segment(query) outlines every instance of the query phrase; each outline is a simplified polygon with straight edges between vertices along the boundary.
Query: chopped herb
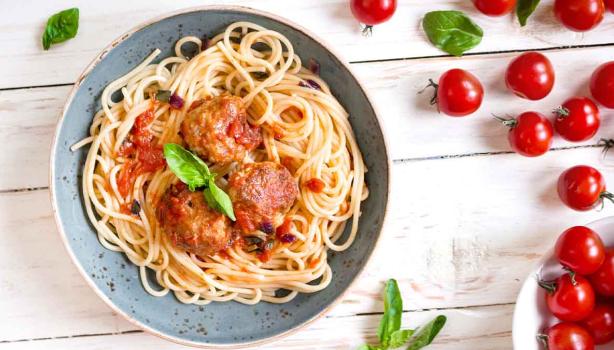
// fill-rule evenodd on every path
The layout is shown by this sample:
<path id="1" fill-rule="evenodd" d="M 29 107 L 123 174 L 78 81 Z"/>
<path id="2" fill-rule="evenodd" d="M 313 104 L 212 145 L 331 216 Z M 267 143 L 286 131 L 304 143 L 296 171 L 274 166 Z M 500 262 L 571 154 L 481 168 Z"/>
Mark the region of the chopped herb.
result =
<path id="1" fill-rule="evenodd" d="M 141 209 L 140 203 L 139 203 L 137 199 L 133 200 L 131 208 L 131 212 L 133 215 L 137 215 L 140 213 Z"/>
<path id="2" fill-rule="evenodd" d="M 250 74 L 255 78 L 261 80 L 263 80 L 269 77 L 270 76 L 268 72 L 251 72 Z"/>
<path id="3" fill-rule="evenodd" d="M 161 102 L 169 102 L 171 95 L 172 94 L 170 90 L 159 90 L 156 92 L 155 99 Z"/>
<path id="4" fill-rule="evenodd" d="M 75 37 L 77 33 L 79 25 L 79 8 L 72 8 L 70 9 L 64 10 L 53 15 L 48 19 L 42 38 L 42 43 L 44 50 L 48 50 L 52 44 L 56 44 L 61 43 Z"/>

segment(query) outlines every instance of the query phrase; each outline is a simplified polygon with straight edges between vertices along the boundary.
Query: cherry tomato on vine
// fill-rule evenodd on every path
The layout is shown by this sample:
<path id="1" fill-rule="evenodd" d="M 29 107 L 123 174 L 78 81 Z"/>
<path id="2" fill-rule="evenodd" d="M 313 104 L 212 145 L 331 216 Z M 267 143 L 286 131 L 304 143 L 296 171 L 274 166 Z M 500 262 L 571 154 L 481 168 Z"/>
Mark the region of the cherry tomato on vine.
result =
<path id="1" fill-rule="evenodd" d="M 468 115 L 476 111 L 481 105 L 484 93 L 483 87 L 478 78 L 469 72 L 461 69 L 452 69 L 442 74 L 437 85 L 431 80 L 429 86 L 433 86 L 436 90 L 434 98 L 431 101 L 432 104 L 437 103 L 439 111 L 450 116 L 459 117 Z"/>
<path id="2" fill-rule="evenodd" d="M 613 13 L 614 13 L 614 0 L 605 0 L 605 5 L 608 10 Z"/>
<path id="3" fill-rule="evenodd" d="M 599 66 L 592 75 L 590 83 L 590 88 L 592 96 L 600 103 L 607 108 L 614 108 L 614 61 L 610 61 Z"/>
<path id="4" fill-rule="evenodd" d="M 555 110 L 556 119 L 554 123 L 555 129 L 564 139 L 573 142 L 585 141 L 593 137 L 599 128 L 600 124 L 600 116 L 599 109 L 595 103 L 589 98 L 583 97 L 573 97 L 564 102 L 560 107 Z"/>
<path id="5" fill-rule="evenodd" d="M 545 349 L 552 350 L 594 350 L 594 341 L 588 331 L 582 327 L 574 323 L 568 322 L 562 322 L 550 327 L 544 335 L 539 335 L 538 338 L 544 342 Z"/>
<path id="6" fill-rule="evenodd" d="M 350 4 L 351 10 L 355 18 L 357 19 L 366 26 L 363 32 L 365 34 L 370 34 L 374 25 L 380 24 L 390 19 L 396 10 L 397 4 L 397 0 L 350 0 Z"/>
<path id="7" fill-rule="evenodd" d="M 579 321 L 587 317 L 593 309 L 595 304 L 595 294 L 593 288 L 587 279 L 579 275 L 574 275 L 573 278 L 571 273 L 566 273 L 554 281 L 550 282 L 539 281 L 539 285 L 546 290 L 546 304 L 553 315 L 563 321 L 571 321 L 569 322 Z"/>
<path id="8" fill-rule="evenodd" d="M 593 274 L 589 276 L 589 278 L 597 294 L 601 295 L 605 297 L 614 297 L 614 248 L 609 248 L 611 249 L 607 249 L 605 259 L 603 263 L 597 271 Z"/>
<path id="9" fill-rule="evenodd" d="M 540 53 L 536 52 L 527 52 L 513 59 L 509 65 L 506 72 L 506 83 L 507 87 L 520 97 L 531 100 L 539 100 L 547 96 L 552 90 L 555 80 L 555 75 L 553 67 L 549 59 Z"/>
<path id="10" fill-rule="evenodd" d="M 613 340 L 614 340 L 614 305 L 603 303 L 597 304 L 589 316 L 582 321 L 582 325 L 592 336 L 596 344 L 605 344 Z"/>
<path id="11" fill-rule="evenodd" d="M 557 188 L 558 194 L 563 203 L 574 210 L 581 211 L 587 211 L 594 208 L 602 203 L 604 198 L 611 200 L 614 196 L 606 191 L 606 186 L 605 181 L 602 175 L 599 171 L 592 167 L 584 165 L 580 165 L 568 169 L 561 174 L 558 180 Z"/>
<path id="12" fill-rule="evenodd" d="M 486 15 L 491 16 L 501 16 L 509 13 L 515 8 L 516 4 L 516 0 L 472 0 L 475 7 L 481 12 Z"/>
<path id="13" fill-rule="evenodd" d="M 596 232 L 585 226 L 575 226 L 563 232 L 559 237 L 555 246 L 555 255 L 560 263 L 565 267 L 581 275 L 588 275 L 596 272 L 603 263 L 605 259 L 605 247 L 600 237 Z"/>
<path id="14" fill-rule="evenodd" d="M 555 16 L 565 27 L 573 31 L 581 32 L 590 30 L 597 26 L 603 19 L 605 8 L 603 0 L 555 0 L 554 9 Z"/>
<path id="15" fill-rule="evenodd" d="M 495 117 L 510 128 L 508 135 L 508 140 L 512 149 L 517 153 L 529 157 L 534 157 L 542 155 L 548 151 L 552 143 L 553 135 L 553 129 L 552 124 L 546 117 L 539 113 L 535 112 L 526 112 L 521 114 L 515 119 L 506 119 Z"/>

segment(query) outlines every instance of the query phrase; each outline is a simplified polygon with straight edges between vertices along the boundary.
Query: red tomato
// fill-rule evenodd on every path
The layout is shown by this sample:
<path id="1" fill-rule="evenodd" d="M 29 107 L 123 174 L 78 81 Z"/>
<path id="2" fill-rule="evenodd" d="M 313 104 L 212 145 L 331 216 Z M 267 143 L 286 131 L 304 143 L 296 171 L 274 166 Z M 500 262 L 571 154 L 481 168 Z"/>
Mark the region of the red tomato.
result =
<path id="1" fill-rule="evenodd" d="M 396 0 L 351 0 L 350 3 L 351 10 L 355 18 L 367 26 L 366 27 L 364 33 L 369 34 L 373 26 L 385 22 L 391 18 L 396 10 L 397 4 Z"/>
<path id="2" fill-rule="evenodd" d="M 575 226 L 563 232 L 558 239 L 555 246 L 555 255 L 562 265 L 581 275 L 586 275 L 591 274 L 597 271 L 605 259 L 605 248 L 599 235 L 588 227 L 582 226 Z"/>
<path id="3" fill-rule="evenodd" d="M 573 97 L 564 102 L 562 106 L 554 112 L 557 116 L 554 123 L 555 129 L 564 139 L 573 142 L 585 141 L 593 137 L 596 133 L 600 125 L 600 117 L 599 110 L 595 103 L 590 98 L 582 97 Z"/>
<path id="4" fill-rule="evenodd" d="M 553 133 L 553 128 L 551 123 L 546 117 L 539 113 L 535 112 L 524 112 L 515 119 L 507 119 L 497 118 L 505 125 L 510 127 L 508 138 L 511 148 L 516 152 L 524 156 L 531 157 L 539 156 L 545 153 L 549 150 L 552 143 Z"/>
<path id="5" fill-rule="evenodd" d="M 595 100 L 608 108 L 614 108 L 614 60 L 600 65 L 592 75 L 590 83 L 590 87 L 591 93 Z"/>
<path id="6" fill-rule="evenodd" d="M 591 285 L 587 279 L 579 275 L 575 275 L 572 280 L 570 273 L 566 273 L 553 282 L 540 282 L 540 286 L 546 289 L 546 303 L 552 314 L 561 320 L 570 322 L 579 321 L 587 317 L 593 309 L 595 304 L 595 294 Z"/>
<path id="7" fill-rule="evenodd" d="M 614 305 L 606 304 L 598 304 L 587 318 L 582 321 L 582 324 L 591 334 L 596 344 L 604 344 L 614 340 Z"/>
<path id="8" fill-rule="evenodd" d="M 516 0 L 472 0 L 475 7 L 481 12 L 486 15 L 491 16 L 501 16 L 510 13 L 514 9 L 516 4 Z"/>
<path id="9" fill-rule="evenodd" d="M 605 5 L 607 9 L 614 13 L 614 0 L 605 0 Z"/>
<path id="10" fill-rule="evenodd" d="M 598 270 L 593 274 L 589 278 L 596 292 L 601 295 L 607 297 L 614 297 L 614 248 L 609 248 L 606 252 L 606 256 L 604 262 Z"/>
<path id="11" fill-rule="evenodd" d="M 506 83 L 507 87 L 520 97 L 531 100 L 539 100 L 547 96 L 552 90 L 555 80 L 555 75 L 553 67 L 549 59 L 545 56 L 537 52 L 527 52 L 515 58 L 509 65 L 506 72 Z"/>
<path id="12" fill-rule="evenodd" d="M 555 0 L 554 9 L 555 16 L 564 26 L 573 31 L 581 32 L 590 30 L 597 26 L 603 19 L 605 8 L 603 0 Z"/>
<path id="13" fill-rule="evenodd" d="M 436 95 L 436 100 L 438 105 L 439 111 L 451 116 L 457 117 L 469 115 L 477 110 L 481 105 L 484 93 L 482 85 L 478 79 L 471 73 L 461 69 L 451 69 L 443 74 L 439 80 L 439 84 L 434 84 L 437 90 Z"/>
<path id="14" fill-rule="evenodd" d="M 557 188 L 559 196 L 563 203 L 574 210 L 583 211 L 587 211 L 602 203 L 604 197 L 607 198 L 609 194 L 606 190 L 606 185 L 602 175 L 599 171 L 589 166 L 581 165 L 570 168 L 562 173 L 558 180 Z"/>
<path id="15" fill-rule="evenodd" d="M 594 350 L 594 341 L 589 332 L 577 324 L 566 322 L 556 324 L 555 326 L 549 328 L 546 335 L 547 350 Z"/>

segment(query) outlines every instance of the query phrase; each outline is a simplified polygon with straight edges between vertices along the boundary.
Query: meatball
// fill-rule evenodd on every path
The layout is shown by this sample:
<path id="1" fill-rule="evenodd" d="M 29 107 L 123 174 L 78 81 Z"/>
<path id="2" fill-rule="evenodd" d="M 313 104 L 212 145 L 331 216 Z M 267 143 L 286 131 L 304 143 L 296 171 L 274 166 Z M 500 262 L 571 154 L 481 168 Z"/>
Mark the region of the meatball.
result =
<path id="1" fill-rule="evenodd" d="M 232 201 L 238 228 L 245 233 L 249 233 L 259 228 L 265 232 L 270 230 L 272 222 L 276 215 L 285 213 L 295 201 L 298 193 L 298 186 L 296 181 L 288 170 L 280 164 L 272 162 L 261 162 L 257 163 L 244 164 L 230 176 L 228 193 Z"/>
<path id="2" fill-rule="evenodd" d="M 253 150 L 262 142 L 262 136 L 259 127 L 248 125 L 246 109 L 241 98 L 227 94 L 196 101 L 192 104 L 181 125 L 181 130 L 183 137 L 189 148 L 203 158 L 211 162 L 224 164 L 234 161 L 241 161 L 245 156 L 246 152 Z"/>
<path id="3" fill-rule="evenodd" d="M 169 188 L 162 198 L 156 210 L 156 216 L 161 227 L 175 246 L 200 256 L 213 255 L 219 251 L 225 249 L 230 243 L 232 236 L 230 223 L 226 216 L 208 206 L 201 191 L 192 192 L 181 182 L 180 184 Z"/>

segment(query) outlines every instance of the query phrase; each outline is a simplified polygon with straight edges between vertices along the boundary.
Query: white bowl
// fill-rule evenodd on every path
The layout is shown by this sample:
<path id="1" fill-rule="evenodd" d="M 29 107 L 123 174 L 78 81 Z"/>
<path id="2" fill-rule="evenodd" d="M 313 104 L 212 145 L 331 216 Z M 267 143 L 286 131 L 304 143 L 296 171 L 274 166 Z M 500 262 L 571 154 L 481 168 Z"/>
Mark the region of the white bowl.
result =
<path id="1" fill-rule="evenodd" d="M 556 278 L 565 272 L 553 255 L 553 247 L 548 252 L 539 262 L 536 267 L 530 274 L 525 281 L 518 296 L 514 312 L 512 333 L 514 349 L 519 350 L 543 350 L 543 348 L 536 339 L 536 335 L 540 333 L 546 328 L 559 322 L 548 310 L 545 302 L 544 291 L 537 283 L 537 278 L 538 274 L 543 280 L 551 280 Z M 608 217 L 592 222 L 586 226 L 599 233 L 605 245 L 608 247 L 614 246 L 614 217 Z M 612 349 L 612 343 L 596 347 L 599 350 Z"/>

